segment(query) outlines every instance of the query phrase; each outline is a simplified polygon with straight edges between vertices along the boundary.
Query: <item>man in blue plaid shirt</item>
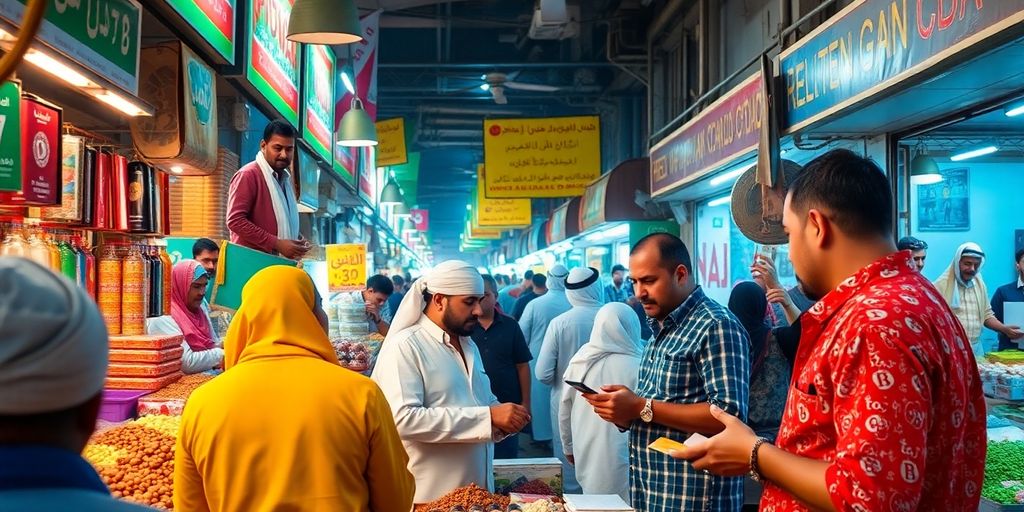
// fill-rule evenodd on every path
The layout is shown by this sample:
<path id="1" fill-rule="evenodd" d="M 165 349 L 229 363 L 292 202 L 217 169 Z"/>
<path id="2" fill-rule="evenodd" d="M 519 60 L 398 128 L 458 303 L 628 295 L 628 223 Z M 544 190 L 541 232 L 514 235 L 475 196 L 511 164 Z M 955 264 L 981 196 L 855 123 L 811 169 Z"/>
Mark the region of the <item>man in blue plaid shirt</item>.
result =
<path id="1" fill-rule="evenodd" d="M 631 493 L 633 507 L 639 512 L 715 511 L 739 511 L 743 503 L 743 479 L 719 477 L 696 470 L 688 463 L 648 449 L 648 445 L 660 437 L 683 441 L 696 432 L 709 436 L 720 432 L 724 426 L 711 415 L 710 404 L 746 420 L 750 364 L 748 336 L 739 321 L 724 307 L 707 297 L 695 282 L 688 250 L 679 237 L 659 232 L 643 238 L 631 249 L 630 274 L 636 285 L 636 295 L 651 319 L 654 336 L 643 356 L 636 393 L 621 385 L 602 386 L 602 394 L 584 395 L 602 418 L 630 431 Z"/>

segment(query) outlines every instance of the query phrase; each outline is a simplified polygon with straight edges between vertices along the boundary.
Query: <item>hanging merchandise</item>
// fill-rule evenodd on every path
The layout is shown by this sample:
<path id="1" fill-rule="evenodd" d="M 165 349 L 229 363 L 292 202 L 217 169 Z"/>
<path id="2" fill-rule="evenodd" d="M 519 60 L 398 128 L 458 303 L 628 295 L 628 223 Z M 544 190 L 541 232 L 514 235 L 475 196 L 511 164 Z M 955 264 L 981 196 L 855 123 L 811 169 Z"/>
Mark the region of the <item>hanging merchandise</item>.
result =
<path id="1" fill-rule="evenodd" d="M 171 303 L 171 274 L 173 266 L 169 255 L 165 246 L 159 246 L 159 256 L 163 264 L 162 268 L 166 270 L 162 275 L 163 279 L 162 288 L 162 302 L 161 315 L 170 315 Z"/>
<path id="2" fill-rule="evenodd" d="M 21 224 L 13 223 L 7 230 L 2 244 L 0 244 L 0 256 L 15 256 L 28 257 L 29 251 L 29 247 L 27 242 L 23 235 Z"/>
<path id="3" fill-rule="evenodd" d="M 45 238 L 45 242 L 47 245 L 50 255 L 50 269 L 59 274 L 62 272 L 61 255 L 58 242 L 54 234 L 48 234 Z"/>
<path id="4" fill-rule="evenodd" d="M 66 237 L 60 239 L 59 246 L 61 261 L 61 273 L 66 277 L 73 282 L 77 282 L 77 257 L 74 251 L 71 247 Z"/>
<path id="5" fill-rule="evenodd" d="M 142 162 L 137 161 L 129 163 L 128 170 L 128 191 L 127 195 L 128 205 L 128 229 L 132 232 L 144 232 L 144 220 L 148 212 L 146 208 L 146 197 L 148 193 L 146 186 L 146 182 L 147 166 Z"/>
<path id="6" fill-rule="evenodd" d="M 55 207 L 45 207 L 41 209 L 40 216 L 45 219 L 76 223 L 81 223 L 83 219 L 84 198 L 88 197 L 91 187 L 86 187 L 87 177 L 84 172 L 85 150 L 84 140 L 80 137 L 71 135 L 63 135 L 61 142 L 62 149 L 61 156 L 60 187 L 60 205 Z"/>
<path id="7" fill-rule="evenodd" d="M 124 156 L 116 154 L 112 156 L 112 167 L 114 174 L 114 190 L 112 208 L 113 218 L 112 229 L 120 231 L 129 231 L 128 218 L 128 160 Z"/>
<path id="8" fill-rule="evenodd" d="M 121 335 L 121 323 L 123 267 L 121 258 L 115 244 L 104 244 L 98 263 L 99 270 L 98 281 L 98 304 L 105 321 L 110 335 Z"/>
<path id="9" fill-rule="evenodd" d="M 60 129 L 62 121 L 62 109 L 29 95 L 23 95 L 21 102 L 21 191 L 0 193 L 0 203 L 23 206 L 47 206 L 59 204 L 61 162 Z"/>
<path id="10" fill-rule="evenodd" d="M 170 274 L 170 268 L 165 269 L 159 250 L 156 246 L 148 246 L 149 253 L 152 264 L 153 271 L 151 275 L 150 288 L 149 317 L 157 317 L 163 315 L 163 306 L 164 302 L 163 297 L 164 274 Z"/>
<path id="11" fill-rule="evenodd" d="M 35 228 L 30 231 L 27 239 L 28 249 L 28 253 L 27 257 L 45 267 L 52 269 L 52 261 L 49 247 L 42 238 L 39 228 Z"/>
<path id="12" fill-rule="evenodd" d="M 144 181 L 145 187 L 145 203 L 143 223 L 143 231 L 147 233 L 158 233 L 158 224 L 157 219 L 160 214 L 158 197 L 159 193 L 159 182 L 155 168 L 147 164 L 145 167 Z"/>
<path id="13" fill-rule="evenodd" d="M 94 204 L 94 221 L 91 226 L 99 230 L 109 230 L 114 228 L 110 212 L 113 199 L 113 188 L 112 153 L 106 149 L 100 149 L 95 151 L 97 155 Z"/>
<path id="14" fill-rule="evenodd" d="M 97 176 L 96 172 L 97 158 L 98 154 L 96 148 L 84 147 L 84 154 L 81 179 L 82 187 L 82 224 L 88 226 L 94 225 L 95 205 L 94 199 L 97 192 Z"/>
<path id="15" fill-rule="evenodd" d="M 137 246 L 129 246 L 123 261 L 121 300 L 121 324 L 120 335 L 140 335 L 144 333 L 146 313 L 146 293 L 147 289 L 146 276 L 146 263 Z"/>
<path id="16" fill-rule="evenodd" d="M 97 281 L 96 276 L 97 268 L 97 261 L 92 249 L 89 244 L 83 243 L 83 251 L 86 262 L 86 271 L 84 283 L 84 287 L 90 296 L 95 300 L 97 300 Z"/>

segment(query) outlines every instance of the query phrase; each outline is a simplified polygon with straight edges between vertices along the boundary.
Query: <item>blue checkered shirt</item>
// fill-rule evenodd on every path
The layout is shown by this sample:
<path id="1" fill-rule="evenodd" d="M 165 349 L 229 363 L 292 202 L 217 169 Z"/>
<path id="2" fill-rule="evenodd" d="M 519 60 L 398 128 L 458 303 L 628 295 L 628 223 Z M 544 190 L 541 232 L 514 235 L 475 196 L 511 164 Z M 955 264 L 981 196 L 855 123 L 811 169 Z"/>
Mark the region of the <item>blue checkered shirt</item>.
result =
<path id="1" fill-rule="evenodd" d="M 660 326 L 652 322 L 654 337 L 646 349 L 640 369 L 637 393 L 640 397 L 680 404 L 711 403 L 745 420 L 747 413 L 750 368 L 748 335 L 741 324 L 726 308 L 708 298 L 699 287 Z M 639 512 L 713 511 L 717 512 L 740 511 L 743 501 L 743 479 L 717 477 L 695 470 L 689 462 L 675 459 L 647 448 L 650 443 L 663 436 L 682 441 L 692 435 L 657 424 L 657 413 L 652 424 L 636 420 L 630 427 L 630 478 L 633 507 Z"/>

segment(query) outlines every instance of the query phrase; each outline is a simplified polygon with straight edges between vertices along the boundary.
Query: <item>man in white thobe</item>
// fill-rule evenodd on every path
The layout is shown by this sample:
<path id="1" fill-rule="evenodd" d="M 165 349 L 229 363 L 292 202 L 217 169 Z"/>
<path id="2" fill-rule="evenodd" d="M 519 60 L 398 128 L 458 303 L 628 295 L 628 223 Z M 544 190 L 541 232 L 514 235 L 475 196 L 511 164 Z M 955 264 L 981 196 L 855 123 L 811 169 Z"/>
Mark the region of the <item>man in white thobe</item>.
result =
<path id="1" fill-rule="evenodd" d="M 385 340 L 372 375 L 389 402 L 398 430 L 410 459 L 409 468 L 416 481 L 415 504 L 428 503 L 459 487 L 473 483 L 493 491 L 493 442 L 522 429 L 530 419 L 528 411 L 517 404 L 499 404 L 492 393 L 479 352 L 470 336 L 482 312 L 479 303 L 484 294 L 483 280 L 475 267 L 460 261 L 447 261 L 437 266 L 418 280 L 404 297 Z"/>
<path id="2" fill-rule="evenodd" d="M 565 293 L 565 279 L 570 272 L 563 265 L 557 264 L 548 271 L 548 292 L 528 304 L 519 322 L 533 358 L 530 363 L 530 373 L 533 378 L 531 385 L 531 414 L 533 418 L 531 438 L 536 442 L 545 442 L 552 441 L 555 433 L 552 429 L 552 418 L 550 414 L 551 387 L 536 380 L 535 372 L 536 364 L 548 326 L 553 319 L 571 308 Z"/>
<path id="3" fill-rule="evenodd" d="M 535 374 L 539 381 L 552 387 L 549 402 L 552 427 L 554 433 L 553 442 L 554 455 L 563 462 L 563 480 L 566 493 L 580 493 L 580 487 L 576 479 L 573 465 L 568 463 L 560 439 L 558 423 L 561 400 L 565 384 L 562 379 L 571 359 L 584 344 L 589 340 L 598 312 L 604 303 L 604 295 L 598 270 L 591 268 L 575 268 L 570 272 L 565 284 L 567 298 L 573 309 L 554 318 L 548 327 L 536 365 Z"/>

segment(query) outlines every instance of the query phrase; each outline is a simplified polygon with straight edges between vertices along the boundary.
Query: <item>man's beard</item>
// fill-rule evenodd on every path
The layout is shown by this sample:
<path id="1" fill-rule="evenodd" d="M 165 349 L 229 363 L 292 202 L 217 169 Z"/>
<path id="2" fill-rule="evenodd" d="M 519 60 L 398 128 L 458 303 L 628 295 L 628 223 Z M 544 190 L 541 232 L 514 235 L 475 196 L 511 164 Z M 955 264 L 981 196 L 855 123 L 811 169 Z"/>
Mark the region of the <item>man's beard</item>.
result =
<path id="1" fill-rule="evenodd" d="M 800 289 L 805 296 L 810 300 L 814 302 L 817 302 L 821 300 L 825 294 L 823 293 L 818 293 L 810 289 L 806 283 L 797 275 L 796 278 Z"/>
<path id="2" fill-rule="evenodd" d="M 465 323 L 454 317 L 451 309 L 446 309 L 442 319 L 445 329 L 460 336 L 470 336 L 474 328 L 479 321 L 474 317 L 471 323 Z"/>

